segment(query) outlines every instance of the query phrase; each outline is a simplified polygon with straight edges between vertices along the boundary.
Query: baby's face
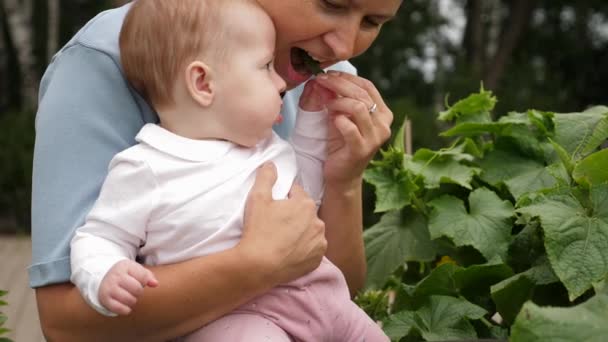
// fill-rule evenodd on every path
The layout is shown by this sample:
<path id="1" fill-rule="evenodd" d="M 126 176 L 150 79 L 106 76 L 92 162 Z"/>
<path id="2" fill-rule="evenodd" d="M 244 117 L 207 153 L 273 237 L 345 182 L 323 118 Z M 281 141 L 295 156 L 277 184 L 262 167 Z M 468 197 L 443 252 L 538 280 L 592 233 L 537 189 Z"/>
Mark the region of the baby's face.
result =
<path id="1" fill-rule="evenodd" d="M 263 10 L 250 4 L 241 4 L 234 7 L 224 19 L 228 21 L 232 33 L 228 41 L 219 43 L 229 44 L 227 56 L 222 62 L 221 73 L 216 76 L 215 105 L 222 118 L 222 123 L 229 133 L 229 140 L 244 146 L 253 146 L 271 135 L 273 125 L 279 120 L 282 103 L 281 92 L 285 90 L 285 82 L 276 72 L 273 65 L 276 33 L 271 20 Z"/>

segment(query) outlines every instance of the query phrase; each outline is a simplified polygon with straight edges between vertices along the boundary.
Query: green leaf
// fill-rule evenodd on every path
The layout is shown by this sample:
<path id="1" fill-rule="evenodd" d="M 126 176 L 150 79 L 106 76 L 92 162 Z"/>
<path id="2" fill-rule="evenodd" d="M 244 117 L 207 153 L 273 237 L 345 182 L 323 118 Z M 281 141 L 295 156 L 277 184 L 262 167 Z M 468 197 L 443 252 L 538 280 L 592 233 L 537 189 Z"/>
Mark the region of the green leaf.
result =
<path id="1" fill-rule="evenodd" d="M 598 106 L 589 109 L 581 113 L 556 114 L 554 118 L 556 129 L 555 141 L 565 149 L 572 156 L 572 160 L 578 161 L 597 149 L 600 145 L 608 139 L 608 107 Z"/>
<path id="2" fill-rule="evenodd" d="M 468 320 L 474 320 L 482 318 L 488 311 L 463 299 L 446 296 L 430 296 L 418 310 L 414 311 L 405 311 L 389 316 L 388 320 L 384 322 L 385 330 L 391 339 L 397 340 L 409 334 L 413 329 L 420 333 L 425 340 L 430 341 L 439 341 L 444 340 L 476 338 L 477 335 L 475 330 Z"/>
<path id="3" fill-rule="evenodd" d="M 453 264 L 444 264 L 436 268 L 427 276 L 420 281 L 415 287 L 413 293 L 413 297 L 427 297 L 433 295 L 444 295 L 449 296 L 458 294 L 458 290 L 456 281 L 454 277 L 455 273 L 461 268 Z"/>
<path id="4" fill-rule="evenodd" d="M 484 123 L 478 122 L 463 122 L 441 133 L 440 135 L 448 137 L 459 136 L 473 137 L 482 135 L 487 134 L 504 135 L 508 135 L 508 132 L 512 129 L 512 124 L 507 123 L 491 122 Z"/>
<path id="5" fill-rule="evenodd" d="M 571 174 L 574 168 L 574 163 L 571 157 L 565 149 L 560 145 L 551 139 L 550 142 L 552 145 L 563 165 L 568 174 Z"/>
<path id="6" fill-rule="evenodd" d="M 510 267 L 497 258 L 485 264 L 478 264 L 472 265 L 466 268 L 462 268 L 456 271 L 454 275 L 454 279 L 460 292 L 464 294 L 474 294 L 479 295 L 489 291 L 490 286 L 512 276 L 513 272 Z"/>
<path id="7" fill-rule="evenodd" d="M 429 235 L 426 219 L 421 215 L 413 211 L 404 211 L 406 212 L 396 211 L 386 213 L 377 224 L 366 230 L 363 235 L 368 263 L 368 275 L 366 287 L 381 287 L 393 272 L 407 261 L 432 261 L 435 256 L 434 248 Z"/>
<path id="8" fill-rule="evenodd" d="M 403 153 L 401 154 L 406 153 L 405 142 L 405 125 L 401 125 L 400 129 L 399 129 L 394 138 L 392 143 L 392 147 L 397 151 Z M 404 119 L 407 120 L 407 117 Z"/>
<path id="9" fill-rule="evenodd" d="M 460 144 L 449 148 L 442 149 L 438 151 L 433 151 L 429 149 L 423 148 L 419 149 L 414 156 L 414 160 L 425 161 L 429 161 L 437 159 L 443 160 L 448 159 L 455 161 L 473 161 L 475 158 L 471 155 L 464 152 L 466 148 L 466 144 Z"/>
<path id="10" fill-rule="evenodd" d="M 452 196 L 443 196 L 430 202 L 429 205 L 433 207 L 429 223 L 431 238 L 447 237 L 457 246 L 471 246 L 478 250 L 488 261 L 497 256 L 504 260 L 510 241 L 512 224 L 511 219 L 515 213 L 510 202 L 501 200 L 494 192 L 484 188 L 480 188 L 471 193 L 469 197 L 469 213 L 462 200 Z"/>
<path id="11" fill-rule="evenodd" d="M 510 150 L 518 152 L 520 154 L 542 162 L 552 162 L 554 157 L 554 149 L 545 137 L 539 137 L 538 133 L 531 131 L 528 127 L 514 126 L 509 135 L 500 136 L 496 137 L 494 143 L 497 148 L 501 148 L 505 150 Z"/>
<path id="12" fill-rule="evenodd" d="M 509 323 L 514 322 L 516 316 L 520 311 L 524 303 L 532 298 L 535 286 L 540 285 L 547 285 L 559 281 L 549 266 L 548 262 L 535 266 L 524 272 L 507 279 L 491 287 L 491 295 L 498 311 L 505 320 Z"/>
<path id="13" fill-rule="evenodd" d="M 608 274 L 607 277 L 605 279 L 595 283 L 593 285 L 595 293 L 598 294 L 608 295 Z"/>
<path id="14" fill-rule="evenodd" d="M 608 334 L 608 295 L 597 295 L 584 303 L 574 307 L 566 308 L 542 308 L 531 302 L 526 303 L 518 316 L 512 328 L 511 342 L 542 342 L 567 341 L 604 342 Z"/>
<path id="15" fill-rule="evenodd" d="M 381 161 L 376 161 L 364 172 L 364 180 L 374 186 L 376 195 L 376 203 L 375 212 L 384 212 L 392 210 L 399 210 L 410 204 L 411 200 L 418 188 L 414 182 L 409 172 L 403 169 L 403 153 L 393 149 L 382 152 L 383 158 Z"/>
<path id="16" fill-rule="evenodd" d="M 590 188 L 588 198 L 582 198 L 573 192 L 569 194 L 557 193 L 540 196 L 528 205 L 518 209 L 519 213 L 539 218 L 545 235 L 545 248 L 552 267 L 555 273 L 564 284 L 568 291 L 570 300 L 573 300 L 592 287 L 593 283 L 602 280 L 608 273 L 608 185 L 604 184 Z"/>
<path id="17" fill-rule="evenodd" d="M 541 189 L 550 188 L 554 187 L 557 182 L 555 178 L 548 170 L 543 163 L 520 155 L 511 151 L 495 150 L 486 154 L 485 158 L 479 162 L 480 166 L 484 170 L 481 176 L 482 180 L 496 187 L 503 183 L 516 200 L 517 200 L 527 193 L 537 191 Z"/>
<path id="18" fill-rule="evenodd" d="M 421 149 L 410 159 L 405 161 L 405 167 L 410 170 L 415 174 L 423 177 L 426 188 L 431 189 L 439 188 L 441 184 L 447 183 L 456 184 L 468 189 L 472 189 L 471 180 L 482 171 L 479 168 L 468 166 L 460 162 L 474 159 L 474 156 L 457 151 L 446 150 L 437 152 L 426 149 Z"/>
<path id="19" fill-rule="evenodd" d="M 605 149 L 588 156 L 579 162 L 574 168 L 572 176 L 577 183 L 586 187 L 588 187 L 608 182 L 608 149 Z"/>
<path id="20" fill-rule="evenodd" d="M 484 293 L 489 293 L 490 286 L 513 275 L 512 271 L 508 266 L 496 260 L 490 263 L 479 265 L 472 265 L 466 268 L 461 267 L 450 263 L 442 264 L 431 271 L 431 273 L 421 280 L 414 286 L 402 284 L 398 289 L 394 307 L 395 311 L 405 309 L 412 310 L 418 308 L 422 302 L 435 295 L 456 296 L 463 294 L 470 294 L 474 297 Z"/>
<path id="21" fill-rule="evenodd" d="M 402 311 L 390 316 L 383 323 L 383 329 L 387 336 L 393 341 L 399 341 L 402 337 L 406 336 L 416 327 L 416 323 L 414 319 L 415 313 L 410 311 Z"/>
<path id="22" fill-rule="evenodd" d="M 447 110 L 440 113 L 439 120 L 444 121 L 452 121 L 458 119 L 461 121 L 468 121 L 472 120 L 490 122 L 490 117 L 489 113 L 494 109 L 497 99 L 492 95 L 491 91 L 486 91 L 482 88 L 479 93 L 473 94 L 464 99 L 461 100 L 456 103 Z"/>
<path id="23" fill-rule="evenodd" d="M 473 139 L 469 138 L 465 138 L 462 144 L 461 144 L 463 148 L 463 152 L 471 155 L 477 158 L 483 158 L 484 154 L 484 147 L 483 142 L 480 147 Z"/>
<path id="24" fill-rule="evenodd" d="M 525 302 L 532 298 L 534 283 L 525 274 L 519 274 L 515 276 L 495 285 L 491 288 L 492 298 L 496 305 L 496 309 L 505 321 L 510 324 L 514 321 L 516 316 Z"/>

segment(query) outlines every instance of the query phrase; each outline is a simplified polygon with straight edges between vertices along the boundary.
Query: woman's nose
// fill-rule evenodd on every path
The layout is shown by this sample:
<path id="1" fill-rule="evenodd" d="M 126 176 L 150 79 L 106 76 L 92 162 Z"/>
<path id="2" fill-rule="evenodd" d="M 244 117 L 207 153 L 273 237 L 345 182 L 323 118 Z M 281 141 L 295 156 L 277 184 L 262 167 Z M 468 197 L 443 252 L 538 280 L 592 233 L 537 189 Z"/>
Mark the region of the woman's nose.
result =
<path id="1" fill-rule="evenodd" d="M 326 33 L 324 37 L 325 42 L 331 49 L 336 59 L 341 60 L 346 60 L 354 56 L 357 37 L 359 31 L 357 22 L 356 26 L 352 23 L 345 23 L 333 31 Z"/>

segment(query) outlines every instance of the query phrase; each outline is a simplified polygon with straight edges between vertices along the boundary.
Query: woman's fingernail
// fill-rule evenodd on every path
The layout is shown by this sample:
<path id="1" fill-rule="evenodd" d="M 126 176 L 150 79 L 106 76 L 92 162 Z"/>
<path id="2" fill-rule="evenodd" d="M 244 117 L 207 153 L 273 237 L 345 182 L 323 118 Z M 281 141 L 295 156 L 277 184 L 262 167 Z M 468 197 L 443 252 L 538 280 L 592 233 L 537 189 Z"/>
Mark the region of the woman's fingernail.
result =
<path id="1" fill-rule="evenodd" d="M 317 75 L 316 78 L 324 80 L 328 78 L 328 75 L 325 73 L 321 73 Z"/>

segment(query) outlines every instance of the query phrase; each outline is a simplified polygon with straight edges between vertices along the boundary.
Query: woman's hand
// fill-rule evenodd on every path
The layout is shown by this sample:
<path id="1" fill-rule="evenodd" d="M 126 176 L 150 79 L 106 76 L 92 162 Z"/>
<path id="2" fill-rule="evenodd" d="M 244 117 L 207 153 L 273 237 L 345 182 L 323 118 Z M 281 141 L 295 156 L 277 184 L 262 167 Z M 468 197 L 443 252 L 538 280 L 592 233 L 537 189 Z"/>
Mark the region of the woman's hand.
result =
<path id="1" fill-rule="evenodd" d="M 308 273 L 318 267 L 327 248 L 327 241 L 325 237 L 325 225 L 317 216 L 315 203 L 304 191 L 300 186 L 294 184 L 287 200 L 272 200 L 272 188 L 277 179 L 276 169 L 273 164 L 268 163 L 259 168 L 255 183 L 250 192 L 245 211 L 243 234 L 238 246 L 245 260 L 257 260 L 260 268 L 252 271 L 265 273 L 276 285 L 290 281 Z"/>
<path id="2" fill-rule="evenodd" d="M 331 71 L 327 74 L 317 75 L 316 81 L 320 85 L 336 94 L 336 98 L 329 101 L 327 105 L 331 120 L 329 129 L 328 154 L 324 170 L 326 184 L 349 186 L 355 184 L 359 186 L 365 168 L 383 143 L 389 138 L 391 133 L 390 128 L 393 118 L 391 110 L 387 107 L 378 91 L 372 82 L 357 76 L 341 72 Z M 369 112 L 375 104 L 375 112 Z"/>

